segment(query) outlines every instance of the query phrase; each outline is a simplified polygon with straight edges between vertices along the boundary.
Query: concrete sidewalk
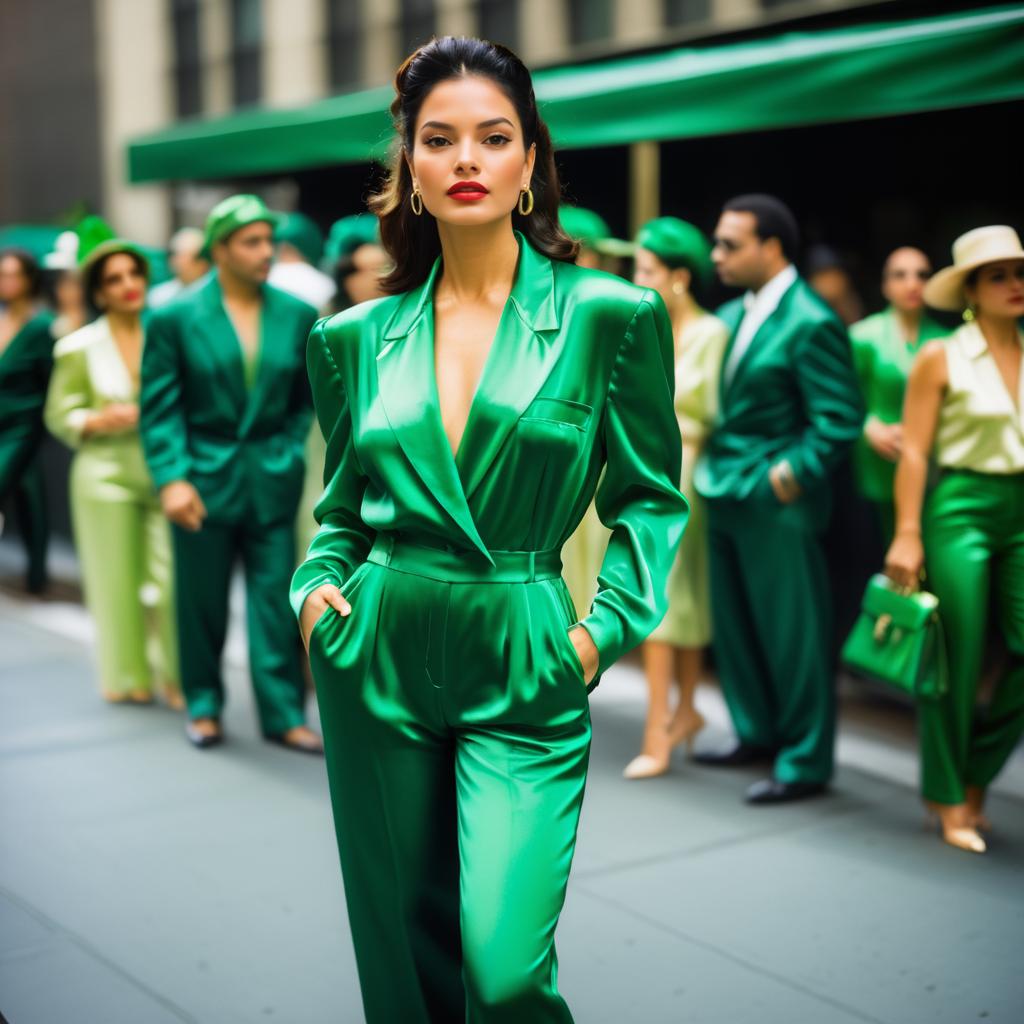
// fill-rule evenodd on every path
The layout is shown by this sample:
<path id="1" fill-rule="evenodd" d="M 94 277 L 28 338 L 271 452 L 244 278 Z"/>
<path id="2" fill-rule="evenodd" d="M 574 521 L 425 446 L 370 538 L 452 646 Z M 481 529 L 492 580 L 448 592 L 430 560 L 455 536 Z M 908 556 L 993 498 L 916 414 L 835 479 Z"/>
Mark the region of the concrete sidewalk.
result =
<path id="1" fill-rule="evenodd" d="M 913 760 L 912 735 L 905 729 L 880 742 L 874 726 L 844 731 L 839 750 L 846 750 L 833 795 L 820 801 L 774 809 L 749 809 L 740 800 L 751 775 L 702 770 L 678 760 L 672 775 L 640 784 L 622 781 L 621 768 L 635 752 L 642 716 L 642 682 L 634 667 L 613 669 L 593 698 L 595 746 L 575 866 L 559 935 L 560 985 L 579 1023 L 828 1024 L 858 1021 L 900 1023 L 1024 1020 L 1024 988 L 1018 951 L 1024 934 L 1024 804 L 1018 798 L 1019 758 L 990 808 L 998 828 L 986 858 L 951 851 L 924 829 L 915 792 L 900 775 Z M 157 708 L 109 707 L 98 701 L 85 639 L 42 628 L 38 608 L 0 596 L 0 1010 L 11 1024 L 132 1024 L 261 1022 L 356 1024 L 362 1020 L 322 763 L 269 746 L 258 739 L 244 672 L 236 665 L 230 670 L 229 744 L 215 752 L 197 753 L 183 739 L 180 716 Z M 709 689 L 699 699 L 714 723 L 705 742 L 725 739 L 721 706 Z"/>

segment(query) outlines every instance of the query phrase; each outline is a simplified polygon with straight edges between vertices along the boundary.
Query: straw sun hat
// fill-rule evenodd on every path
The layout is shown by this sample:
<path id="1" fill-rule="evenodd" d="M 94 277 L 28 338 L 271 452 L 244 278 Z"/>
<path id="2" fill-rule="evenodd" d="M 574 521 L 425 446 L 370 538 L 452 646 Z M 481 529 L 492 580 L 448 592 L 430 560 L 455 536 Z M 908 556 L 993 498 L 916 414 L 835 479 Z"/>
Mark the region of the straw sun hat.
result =
<path id="1" fill-rule="evenodd" d="M 1024 248 L 1015 230 L 1007 226 L 986 226 L 969 231 L 955 240 L 952 247 L 953 265 L 936 272 L 927 283 L 924 290 L 924 300 L 931 307 L 942 310 L 961 311 L 966 305 L 964 287 L 967 277 L 979 267 L 1003 260 L 1024 260 Z"/>

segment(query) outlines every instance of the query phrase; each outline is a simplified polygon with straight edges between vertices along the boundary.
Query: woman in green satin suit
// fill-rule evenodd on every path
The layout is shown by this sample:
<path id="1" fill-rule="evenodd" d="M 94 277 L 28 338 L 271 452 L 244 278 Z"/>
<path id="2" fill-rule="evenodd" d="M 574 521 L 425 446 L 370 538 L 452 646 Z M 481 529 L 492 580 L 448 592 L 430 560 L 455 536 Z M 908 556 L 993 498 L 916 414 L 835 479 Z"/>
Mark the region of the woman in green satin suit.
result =
<path id="1" fill-rule="evenodd" d="M 690 745 L 705 723 L 693 702 L 702 669 L 703 649 L 711 642 L 711 626 L 707 533 L 702 499 L 693 490 L 693 470 L 716 416 L 722 358 L 729 335 L 724 323 L 698 306 L 692 290 L 712 277 L 711 245 L 697 227 L 675 217 L 659 217 L 645 224 L 636 239 L 634 283 L 657 290 L 668 307 L 675 340 L 675 407 L 683 448 L 681 488 L 690 505 L 690 518 L 668 582 L 668 613 L 642 647 L 649 694 L 648 712 L 641 753 L 628 764 L 623 775 L 632 779 L 655 777 L 669 771 L 672 749 L 683 743 Z M 674 709 L 670 705 L 670 694 L 676 686 L 679 694 Z"/>
<path id="2" fill-rule="evenodd" d="M 27 555 L 27 589 L 35 594 L 44 590 L 47 582 L 46 559 L 49 531 L 42 475 L 35 458 L 43 432 L 42 411 L 52 364 L 53 335 L 51 314 L 40 309 L 41 275 L 35 259 L 25 250 L 7 249 L 0 252 L 0 422 L 0 505 L 10 499 L 15 508 Z M 0 513 L 0 530 L 4 522 Z"/>
<path id="3" fill-rule="evenodd" d="M 538 114 L 528 72 L 512 53 L 491 43 L 448 37 L 425 44 L 398 71 L 393 109 L 402 145 L 389 185 L 375 201 L 384 243 L 396 265 L 383 284 L 389 295 L 320 322 L 309 339 L 308 361 L 318 419 L 327 441 L 324 495 L 316 511 L 320 527 L 291 591 L 316 680 L 337 835 L 366 1016 L 370 1024 L 437 1022 L 570 1022 L 571 1013 L 557 990 L 554 936 L 573 854 L 590 744 L 589 690 L 619 655 L 642 640 L 665 614 L 665 582 L 688 512 L 680 490 L 680 440 L 673 407 L 673 355 L 670 323 L 657 293 L 573 264 L 574 245 L 557 227 L 558 184 L 549 135 Z M 560 571 L 559 552 L 596 490 L 598 511 L 612 534 L 592 612 L 577 623 Z"/>
<path id="4" fill-rule="evenodd" d="M 851 325 L 849 332 L 855 367 L 867 410 L 867 416 L 862 435 L 853 450 L 853 463 L 858 491 L 875 507 L 885 544 L 891 542 L 893 531 L 893 487 L 896 463 L 900 453 L 902 428 L 900 423 L 907 377 L 915 354 L 929 341 L 944 336 L 949 331 L 925 312 L 923 291 L 932 269 L 927 256 L 915 247 L 901 247 L 890 254 L 883 267 L 882 292 L 889 304 L 886 309 Z"/>
<path id="5" fill-rule="evenodd" d="M 90 254 L 81 268 L 86 291 L 104 315 L 62 339 L 54 349 L 55 365 L 45 408 L 46 425 L 54 435 L 76 450 L 71 469 L 70 488 L 72 518 L 86 601 L 96 624 L 98 673 L 101 693 L 110 702 L 150 703 L 155 685 L 168 704 L 181 709 L 172 603 L 169 529 L 144 460 L 138 429 L 139 375 L 144 333 L 141 315 L 145 306 L 148 266 L 144 256 L 131 245 L 116 240 L 102 244 Z"/>
<path id="6" fill-rule="evenodd" d="M 1024 731 L 1024 335 L 1018 326 L 1024 313 L 1024 248 L 1012 228 L 995 225 L 966 233 L 953 244 L 954 265 L 936 274 L 925 288 L 925 300 L 936 309 L 965 310 L 965 324 L 946 340 L 928 344 L 917 357 L 910 375 L 903 419 L 903 449 L 896 475 L 896 534 L 885 561 L 888 574 L 905 586 L 916 586 L 922 566 L 927 566 L 927 586 L 938 598 L 949 661 L 949 690 L 942 699 L 918 703 L 923 797 L 940 820 L 943 837 L 951 845 L 977 853 L 985 852 L 983 803 L 986 789 L 1004 765 Z M 1006 646 L 1006 663 L 986 707 L 975 708 L 990 614 L 997 619 Z M 925 497 L 930 455 L 937 462 L 941 476 L 931 493 Z"/>

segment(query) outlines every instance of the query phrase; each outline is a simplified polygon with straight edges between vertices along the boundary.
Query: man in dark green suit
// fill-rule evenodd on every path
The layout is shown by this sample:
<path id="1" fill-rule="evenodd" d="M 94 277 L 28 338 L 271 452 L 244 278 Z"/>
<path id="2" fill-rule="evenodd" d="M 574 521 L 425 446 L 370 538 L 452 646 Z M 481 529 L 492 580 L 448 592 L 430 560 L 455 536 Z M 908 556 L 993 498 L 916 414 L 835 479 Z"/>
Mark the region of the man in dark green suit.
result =
<path id="1" fill-rule="evenodd" d="M 214 208 L 207 222 L 206 245 L 217 270 L 207 281 L 155 313 L 148 328 L 142 364 L 141 433 L 147 461 L 173 532 L 181 673 L 189 718 L 187 736 L 199 748 L 221 740 L 220 714 L 224 700 L 221 660 L 226 631 L 230 574 L 238 556 L 245 565 L 251 675 L 264 736 L 294 749 L 320 753 L 320 738 L 305 726 L 304 682 L 299 641 L 289 615 L 288 590 L 294 562 L 293 527 L 304 475 L 303 450 L 312 412 L 305 362 L 306 339 L 317 315 L 313 308 L 266 284 L 273 253 L 273 228 L 276 218 L 256 196 L 232 196 Z"/>
<path id="2" fill-rule="evenodd" d="M 743 765 L 774 759 L 773 777 L 753 784 L 746 796 L 750 803 L 778 803 L 822 793 L 833 771 L 834 685 L 830 651 L 831 619 L 828 582 L 820 542 L 830 511 L 832 472 L 859 435 L 864 413 L 846 332 L 829 308 L 799 277 L 792 263 L 799 239 L 795 220 L 784 204 L 770 196 L 749 195 L 727 202 L 717 227 L 713 257 L 723 283 L 749 290 L 718 312 L 732 334 L 723 361 L 719 417 L 695 474 L 695 487 L 708 503 L 715 658 L 739 742 L 729 753 L 700 755 L 697 761 L 709 765 Z"/>

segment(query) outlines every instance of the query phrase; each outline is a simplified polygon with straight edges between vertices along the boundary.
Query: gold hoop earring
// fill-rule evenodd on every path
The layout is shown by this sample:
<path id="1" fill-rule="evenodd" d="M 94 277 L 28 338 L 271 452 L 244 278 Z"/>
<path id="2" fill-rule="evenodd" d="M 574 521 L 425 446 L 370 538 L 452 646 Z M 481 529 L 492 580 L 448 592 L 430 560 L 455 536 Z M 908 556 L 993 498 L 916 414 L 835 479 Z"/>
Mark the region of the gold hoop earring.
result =
<path id="1" fill-rule="evenodd" d="M 410 196 L 410 202 L 414 215 L 418 216 L 422 215 L 423 207 L 422 194 L 417 186 L 414 189 Z"/>
<path id="2" fill-rule="evenodd" d="M 675 281 L 672 286 L 672 292 L 676 295 L 682 295 L 684 290 L 682 283 L 679 281 Z"/>
<path id="3" fill-rule="evenodd" d="M 521 190 L 517 205 L 517 208 L 520 215 L 527 216 L 533 211 L 534 205 L 534 198 L 531 188 L 526 188 Z M 524 209 L 524 196 L 526 200 L 526 205 Z"/>
<path id="4" fill-rule="evenodd" d="M 968 305 L 964 310 L 962 314 L 962 320 L 966 323 L 970 323 L 974 321 L 976 317 L 972 306 Z"/>

